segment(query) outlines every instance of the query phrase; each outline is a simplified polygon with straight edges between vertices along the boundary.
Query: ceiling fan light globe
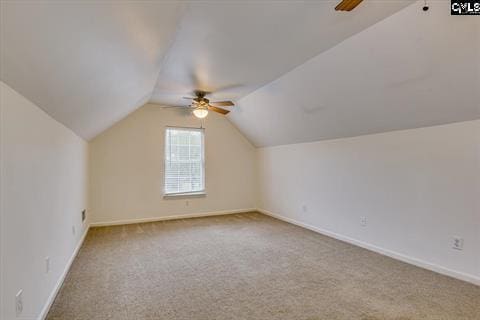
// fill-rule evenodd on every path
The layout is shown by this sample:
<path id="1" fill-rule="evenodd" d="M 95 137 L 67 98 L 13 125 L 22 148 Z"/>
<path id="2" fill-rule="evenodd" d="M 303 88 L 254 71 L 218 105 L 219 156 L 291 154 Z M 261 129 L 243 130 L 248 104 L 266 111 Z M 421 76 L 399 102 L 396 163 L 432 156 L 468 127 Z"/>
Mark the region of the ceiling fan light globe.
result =
<path id="1" fill-rule="evenodd" d="M 193 115 L 200 119 L 201 119 L 205 118 L 208 114 L 208 110 L 205 108 L 197 108 L 193 110 Z"/>

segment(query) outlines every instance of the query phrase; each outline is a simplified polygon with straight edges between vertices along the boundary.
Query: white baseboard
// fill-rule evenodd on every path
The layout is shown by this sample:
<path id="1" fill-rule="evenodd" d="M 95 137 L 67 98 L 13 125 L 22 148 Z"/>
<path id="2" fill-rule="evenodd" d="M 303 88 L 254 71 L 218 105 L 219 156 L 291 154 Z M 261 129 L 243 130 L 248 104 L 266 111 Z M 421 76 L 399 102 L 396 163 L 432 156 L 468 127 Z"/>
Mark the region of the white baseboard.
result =
<path id="1" fill-rule="evenodd" d="M 67 274 L 85 239 L 90 227 L 97 226 L 106 226 L 147 222 L 191 218 L 250 212 L 257 211 L 272 217 L 310 230 L 366 249 L 419 267 L 468 282 L 476 285 L 480 285 L 480 278 L 433 264 L 389 250 L 355 239 L 345 236 L 320 228 L 289 218 L 282 216 L 260 208 L 251 208 L 247 209 L 241 209 L 220 211 L 200 213 L 178 215 L 138 219 L 120 220 L 108 222 L 98 222 L 89 224 L 67 263 L 61 276 L 58 280 L 55 286 L 37 320 L 44 320 L 46 317 L 64 281 Z"/>
<path id="2" fill-rule="evenodd" d="M 54 289 L 48 298 L 46 303 L 40 313 L 38 320 L 44 320 L 46 317 L 59 291 L 71 266 L 79 251 L 82 246 L 90 227 L 88 224 L 81 238 L 66 265 L 63 272 L 55 285 Z"/>
<path id="3" fill-rule="evenodd" d="M 109 226 L 118 225 L 123 225 L 130 224 L 151 222 L 168 220 L 172 220 L 201 217 L 222 215 L 231 214 L 242 213 L 254 211 L 258 209 L 252 208 L 248 208 L 246 209 L 240 209 L 219 211 L 199 213 L 193 213 L 165 216 L 154 217 L 135 219 L 130 219 L 110 221 L 100 222 L 95 222 L 90 224 L 91 227 Z"/>
<path id="4" fill-rule="evenodd" d="M 396 252 L 389 250 L 352 238 L 333 232 L 307 224 L 263 209 L 258 208 L 255 210 L 272 217 L 310 230 L 357 246 L 392 258 L 407 263 L 444 275 L 468 282 L 476 285 L 480 285 L 480 278 L 476 277 L 476 276 L 453 270 L 434 264 Z"/>

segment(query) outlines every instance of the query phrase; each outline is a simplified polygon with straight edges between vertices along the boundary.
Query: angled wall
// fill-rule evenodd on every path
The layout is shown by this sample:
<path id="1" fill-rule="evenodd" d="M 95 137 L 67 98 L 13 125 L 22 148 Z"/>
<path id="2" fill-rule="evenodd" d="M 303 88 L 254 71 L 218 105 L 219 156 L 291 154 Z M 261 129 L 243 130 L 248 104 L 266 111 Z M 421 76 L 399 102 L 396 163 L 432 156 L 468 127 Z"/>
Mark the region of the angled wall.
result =
<path id="1" fill-rule="evenodd" d="M 429 12 L 422 11 L 423 1 L 418 1 L 387 18 L 352 36 L 335 46 L 320 54 L 238 101 L 238 112 L 233 112 L 230 119 L 247 137 L 256 146 L 262 147 L 332 139 L 423 127 L 471 120 L 480 118 L 480 62 L 480 18 L 471 16 L 450 16 L 450 1 L 431 1 Z"/>
<path id="2" fill-rule="evenodd" d="M 87 194 L 87 143 L 25 98 L 0 81 L 1 150 L 0 154 L 1 172 L 0 253 L 1 261 L 1 298 L 0 319 L 17 319 L 15 313 L 15 296 L 19 290 L 23 290 L 23 311 L 18 319 L 37 319 L 40 315 L 44 315 L 66 271 L 88 225 L 88 220 L 82 223 L 81 212 L 86 208 Z M 50 269 L 47 274 L 45 258 L 50 257 Z"/>

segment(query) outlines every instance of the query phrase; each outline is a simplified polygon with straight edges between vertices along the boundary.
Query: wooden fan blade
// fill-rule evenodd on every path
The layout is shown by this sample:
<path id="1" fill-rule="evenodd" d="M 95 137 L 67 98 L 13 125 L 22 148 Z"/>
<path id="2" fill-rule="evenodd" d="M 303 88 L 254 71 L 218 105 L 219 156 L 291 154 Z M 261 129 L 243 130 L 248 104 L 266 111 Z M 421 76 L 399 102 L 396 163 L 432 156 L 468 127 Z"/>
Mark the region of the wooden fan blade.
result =
<path id="1" fill-rule="evenodd" d="M 217 101 L 215 102 L 210 102 L 210 104 L 217 106 L 234 106 L 234 103 L 231 101 Z"/>
<path id="2" fill-rule="evenodd" d="M 181 97 L 184 99 L 190 99 L 191 100 L 196 98 L 193 97 Z"/>
<path id="3" fill-rule="evenodd" d="M 209 110 L 222 114 L 223 115 L 229 114 L 228 113 L 231 111 L 220 108 L 218 108 L 214 106 L 209 105 L 208 107 L 208 111 Z"/>
<path id="4" fill-rule="evenodd" d="M 349 3 L 353 0 L 342 0 L 335 8 L 335 10 L 342 11 L 346 11 L 347 7 L 351 4 Z"/>
<path id="5" fill-rule="evenodd" d="M 363 0 L 344 0 L 340 2 L 335 8 L 336 11 L 350 11 L 352 10 L 360 4 Z"/>

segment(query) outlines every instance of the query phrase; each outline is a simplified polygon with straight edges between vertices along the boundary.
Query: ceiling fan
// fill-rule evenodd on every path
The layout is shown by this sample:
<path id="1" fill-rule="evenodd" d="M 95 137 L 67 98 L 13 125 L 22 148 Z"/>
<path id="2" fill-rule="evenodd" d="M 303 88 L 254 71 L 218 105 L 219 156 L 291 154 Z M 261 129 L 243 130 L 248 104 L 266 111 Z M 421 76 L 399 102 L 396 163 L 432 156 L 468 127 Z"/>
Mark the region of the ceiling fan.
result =
<path id="1" fill-rule="evenodd" d="M 195 97 L 182 97 L 185 99 L 191 99 L 192 103 L 187 106 L 179 106 L 179 108 L 193 108 L 193 113 L 196 117 L 201 119 L 206 117 L 209 111 L 216 112 L 226 116 L 230 111 L 219 107 L 235 106 L 232 101 L 220 101 L 212 102 L 204 96 L 209 94 L 208 92 L 200 91 L 198 90 L 194 92 Z"/>
<path id="2" fill-rule="evenodd" d="M 352 10 L 360 4 L 363 0 L 344 0 L 340 2 L 335 8 L 336 11 L 350 11 Z"/>

